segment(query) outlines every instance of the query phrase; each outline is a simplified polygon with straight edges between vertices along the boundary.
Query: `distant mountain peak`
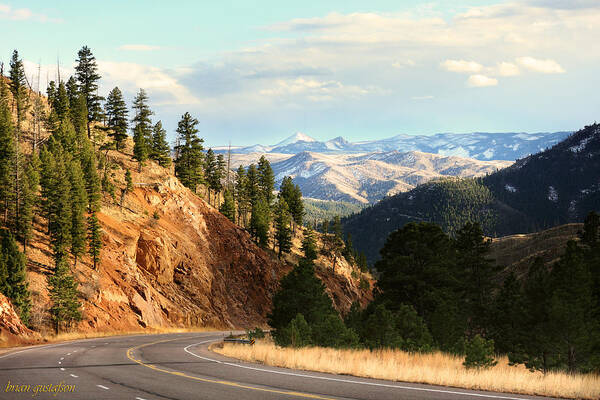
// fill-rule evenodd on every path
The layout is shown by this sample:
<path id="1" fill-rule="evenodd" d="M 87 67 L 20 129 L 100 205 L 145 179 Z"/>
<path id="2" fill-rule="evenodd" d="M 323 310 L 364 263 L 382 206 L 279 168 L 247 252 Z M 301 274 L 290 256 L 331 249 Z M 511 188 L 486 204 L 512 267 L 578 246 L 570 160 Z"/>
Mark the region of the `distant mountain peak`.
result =
<path id="1" fill-rule="evenodd" d="M 293 144 L 299 142 L 315 142 L 317 141 L 313 138 L 301 132 L 296 132 L 296 133 L 288 137 L 282 141 L 276 144 L 275 147 L 283 146 Z"/>

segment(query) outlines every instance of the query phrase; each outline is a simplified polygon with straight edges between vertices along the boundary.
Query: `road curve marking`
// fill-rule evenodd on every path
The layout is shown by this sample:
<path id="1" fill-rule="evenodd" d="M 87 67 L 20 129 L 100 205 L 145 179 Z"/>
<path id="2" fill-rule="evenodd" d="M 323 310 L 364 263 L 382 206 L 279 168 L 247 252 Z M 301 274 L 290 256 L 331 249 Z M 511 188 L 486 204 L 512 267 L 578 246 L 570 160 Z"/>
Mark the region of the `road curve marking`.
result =
<path id="1" fill-rule="evenodd" d="M 105 386 L 101 385 L 96 385 L 96 386 L 105 390 L 109 390 L 109 388 Z"/>
<path id="2" fill-rule="evenodd" d="M 508 400 L 527 400 L 527 397 L 513 397 L 497 395 L 464 392 L 448 390 L 415 387 L 386 384 L 371 382 L 356 381 L 347 379 L 317 376 L 283 371 L 278 371 L 242 365 L 240 364 L 225 362 L 198 355 L 188 349 L 192 347 L 209 342 L 209 341 L 201 342 L 189 345 L 184 348 L 185 352 L 201 359 L 230 366 L 258 371 L 276 374 L 332 381 L 345 383 L 349 383 L 373 386 L 385 387 L 418 391 L 422 391 L 439 393 L 460 395 Z"/>
<path id="3" fill-rule="evenodd" d="M 70 374 L 71 377 L 78 378 L 78 376 L 73 374 Z"/>
<path id="4" fill-rule="evenodd" d="M 173 375 L 187 378 L 202 382 L 218 384 L 243 389 L 264 392 L 280 394 L 291 396 L 315 399 L 320 400 L 335 400 L 330 397 L 326 397 L 308 393 L 270 389 L 255 387 L 224 380 L 217 380 L 202 378 L 181 372 L 167 370 L 152 364 L 147 364 L 137 359 L 133 356 L 133 352 L 142 348 L 156 344 L 179 340 L 188 339 L 190 338 L 176 338 L 178 339 L 163 340 L 139 345 L 128 349 L 126 355 L 131 360 L 142 366 L 161 372 Z M 219 340 L 221 339 L 215 339 L 213 340 L 208 340 L 202 343 Z"/>

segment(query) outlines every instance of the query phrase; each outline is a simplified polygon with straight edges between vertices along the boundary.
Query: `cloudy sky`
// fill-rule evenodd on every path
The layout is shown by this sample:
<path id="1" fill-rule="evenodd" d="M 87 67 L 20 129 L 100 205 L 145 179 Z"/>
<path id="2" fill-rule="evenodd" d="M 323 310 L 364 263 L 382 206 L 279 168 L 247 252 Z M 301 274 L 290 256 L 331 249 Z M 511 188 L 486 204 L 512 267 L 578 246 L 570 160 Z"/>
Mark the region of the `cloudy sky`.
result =
<path id="1" fill-rule="evenodd" d="M 277 1 L 229 1 L 225 2 L 171 1 L 32 1 L 0 0 L 0 60 L 8 61 L 14 48 L 19 50 L 34 81 L 41 63 L 41 87 L 56 76 L 56 65 L 59 60 L 63 77 L 71 72 L 78 48 L 89 45 L 97 59 L 102 79 L 101 95 L 118 85 L 130 100 L 140 86 L 148 91 L 156 119 L 162 119 L 172 136 L 179 116 L 188 110 L 199 119 L 201 133 L 209 145 L 274 143 L 298 130 L 322 140 L 341 135 L 353 141 L 388 137 L 399 133 L 428 134 L 439 132 L 508 131 L 546 131 L 573 130 L 600 119 L 600 96 L 597 83 L 600 64 L 600 0 L 531 0 L 509 1 L 478 0 L 428 1 L 353 1 L 349 0 L 285 2 Z"/>

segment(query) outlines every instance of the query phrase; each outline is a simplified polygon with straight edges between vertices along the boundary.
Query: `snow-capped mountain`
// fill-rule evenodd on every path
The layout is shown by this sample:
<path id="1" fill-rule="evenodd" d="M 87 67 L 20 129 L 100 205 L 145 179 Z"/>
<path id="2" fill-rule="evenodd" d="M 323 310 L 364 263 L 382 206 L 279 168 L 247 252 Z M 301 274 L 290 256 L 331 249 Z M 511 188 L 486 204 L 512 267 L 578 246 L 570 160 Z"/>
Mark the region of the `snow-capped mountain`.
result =
<path id="1" fill-rule="evenodd" d="M 316 140 L 302 133 L 297 133 L 274 145 L 269 146 L 261 145 L 232 148 L 235 153 L 250 153 L 257 152 L 295 154 L 305 151 L 320 153 L 344 154 L 399 151 L 400 152 L 417 151 L 448 156 L 455 156 L 473 158 L 480 160 L 506 160 L 513 161 L 538 152 L 550 147 L 566 138 L 571 132 L 535 133 L 483 133 L 478 132 L 465 134 L 443 133 L 432 135 L 407 135 L 403 134 L 381 140 L 350 142 L 342 137 L 338 137 L 324 142 Z M 227 148 L 217 148 L 217 150 L 223 151 Z"/>
<path id="2" fill-rule="evenodd" d="M 389 151 L 380 153 L 354 154 L 345 154 L 310 152 L 303 152 L 293 155 L 278 153 L 265 153 L 266 157 L 270 160 L 278 186 L 284 176 L 291 176 L 300 187 L 304 196 L 324 200 L 347 201 L 361 203 L 373 203 L 386 196 L 407 191 L 422 183 L 445 176 L 471 177 L 484 175 L 513 164 L 508 161 L 483 161 L 452 156 L 445 156 L 414 151 L 408 152 Z M 232 154 L 232 165 L 235 169 L 240 165 L 246 166 L 257 161 L 261 153 Z"/>

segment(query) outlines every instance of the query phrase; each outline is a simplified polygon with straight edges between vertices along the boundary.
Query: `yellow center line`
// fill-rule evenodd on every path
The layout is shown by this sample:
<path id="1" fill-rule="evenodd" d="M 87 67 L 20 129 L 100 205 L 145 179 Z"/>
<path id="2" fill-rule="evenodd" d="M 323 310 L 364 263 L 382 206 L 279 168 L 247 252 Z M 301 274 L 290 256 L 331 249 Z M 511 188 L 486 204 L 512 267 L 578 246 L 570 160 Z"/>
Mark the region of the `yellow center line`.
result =
<path id="1" fill-rule="evenodd" d="M 334 399 L 313 394 L 300 392 L 279 390 L 255 387 L 224 380 L 216 380 L 198 377 L 181 372 L 167 370 L 152 364 L 147 364 L 138 359 L 133 356 L 133 352 L 142 348 L 156 344 L 185 339 L 188 338 L 176 338 L 178 339 L 162 340 L 137 346 L 127 349 L 127 357 L 138 364 L 156 371 L 187 378 L 202 382 L 218 384 L 243 389 L 265 392 L 287 395 L 292 396 L 322 400 L 334 400 Z"/>

